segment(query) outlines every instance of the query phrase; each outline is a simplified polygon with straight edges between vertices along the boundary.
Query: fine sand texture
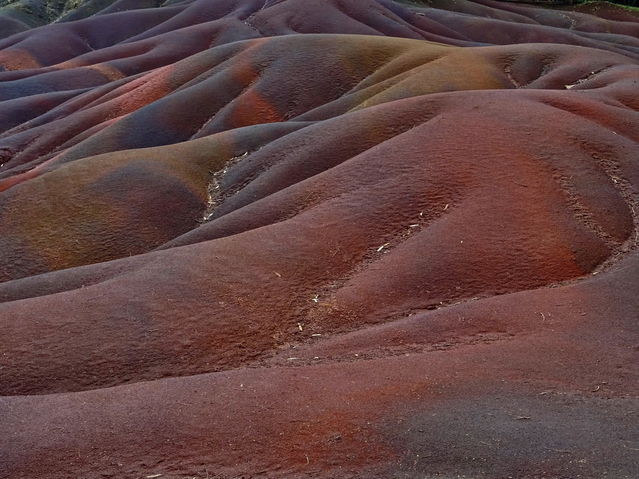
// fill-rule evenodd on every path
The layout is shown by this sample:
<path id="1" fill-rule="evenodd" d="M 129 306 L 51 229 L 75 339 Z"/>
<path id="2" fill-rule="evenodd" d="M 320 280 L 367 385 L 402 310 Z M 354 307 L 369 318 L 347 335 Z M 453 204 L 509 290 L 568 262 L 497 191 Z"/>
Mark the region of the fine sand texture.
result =
<path id="1" fill-rule="evenodd" d="M 639 11 L 601 2 L 551 9 L 494 0 L 59 0 L 0 1 L 0 479 L 303 479 L 638 479 L 639 473 Z"/>

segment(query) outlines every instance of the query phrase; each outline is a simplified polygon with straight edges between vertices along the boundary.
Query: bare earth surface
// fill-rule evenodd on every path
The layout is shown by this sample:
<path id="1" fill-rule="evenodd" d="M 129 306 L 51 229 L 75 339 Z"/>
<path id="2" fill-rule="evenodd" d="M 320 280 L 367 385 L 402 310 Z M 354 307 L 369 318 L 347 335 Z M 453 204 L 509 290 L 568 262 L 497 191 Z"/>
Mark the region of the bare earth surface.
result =
<path id="1" fill-rule="evenodd" d="M 604 2 L 561 11 L 487 0 L 266 0 L 92 0 L 83 2 L 0 2 L 0 187 L 0 477 L 4 479 L 185 478 L 532 478 L 637 479 L 639 469 L 639 14 Z"/>

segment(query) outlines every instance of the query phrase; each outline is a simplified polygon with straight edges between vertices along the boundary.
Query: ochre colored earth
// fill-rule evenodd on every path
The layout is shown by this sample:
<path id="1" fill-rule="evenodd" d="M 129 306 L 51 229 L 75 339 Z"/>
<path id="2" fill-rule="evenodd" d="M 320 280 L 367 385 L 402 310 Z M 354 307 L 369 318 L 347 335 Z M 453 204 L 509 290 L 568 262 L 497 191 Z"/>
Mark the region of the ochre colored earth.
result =
<path id="1" fill-rule="evenodd" d="M 0 187 L 0 479 L 354 478 L 637 479 L 639 471 L 639 20 L 636 11 L 600 2 L 557 10 L 492 0 L 191 0 L 160 2 L 148 0 L 26 1 L 0 4 Z"/>

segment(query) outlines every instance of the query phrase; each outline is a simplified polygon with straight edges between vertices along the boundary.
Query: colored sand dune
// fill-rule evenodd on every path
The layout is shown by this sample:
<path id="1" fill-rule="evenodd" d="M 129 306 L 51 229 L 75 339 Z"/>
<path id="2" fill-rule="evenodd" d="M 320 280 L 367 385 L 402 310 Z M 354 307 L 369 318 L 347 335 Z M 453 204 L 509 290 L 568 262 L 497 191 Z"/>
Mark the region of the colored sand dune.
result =
<path id="1" fill-rule="evenodd" d="M 124 0 L 52 1 L 0 2 L 0 455 L 0 478 L 507 478 L 637 478 L 639 474 L 639 17 L 637 11 L 602 2 L 553 9 L 493 0 L 194 0 L 176 1 Z"/>

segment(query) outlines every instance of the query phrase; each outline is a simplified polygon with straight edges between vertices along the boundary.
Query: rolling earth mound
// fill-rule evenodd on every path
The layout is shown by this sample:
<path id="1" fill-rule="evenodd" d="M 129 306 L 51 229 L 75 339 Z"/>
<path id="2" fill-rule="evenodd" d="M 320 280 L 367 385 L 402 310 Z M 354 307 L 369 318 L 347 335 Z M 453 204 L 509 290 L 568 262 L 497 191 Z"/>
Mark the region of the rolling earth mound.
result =
<path id="1" fill-rule="evenodd" d="M 120 0 L 54 1 L 0 1 L 0 361 L 0 478 L 589 478 L 637 478 L 639 474 L 639 21 L 636 11 L 600 2 L 554 9 L 494 0 L 192 0 L 180 1 Z"/>

